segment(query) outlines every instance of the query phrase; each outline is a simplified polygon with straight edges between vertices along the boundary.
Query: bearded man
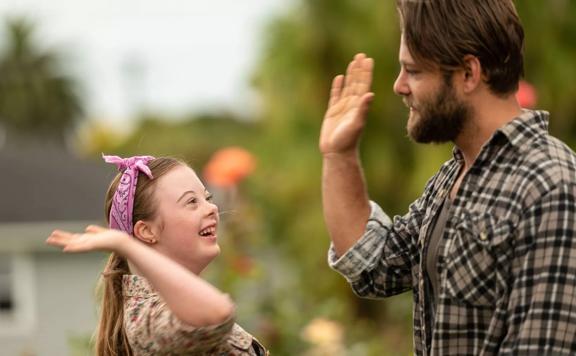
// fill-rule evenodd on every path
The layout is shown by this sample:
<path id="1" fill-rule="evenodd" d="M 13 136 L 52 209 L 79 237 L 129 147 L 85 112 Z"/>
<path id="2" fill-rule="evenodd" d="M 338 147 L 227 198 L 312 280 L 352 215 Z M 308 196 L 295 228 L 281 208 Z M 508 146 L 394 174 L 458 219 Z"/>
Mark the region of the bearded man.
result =
<path id="1" fill-rule="evenodd" d="M 523 29 L 512 0 L 397 0 L 401 25 L 400 71 L 393 88 L 410 110 L 407 125 L 408 137 L 419 143 L 454 142 L 453 155 L 427 183 L 423 193 L 409 208 L 407 214 L 390 219 L 375 202 L 369 200 L 358 152 L 366 114 L 374 95 L 370 90 L 373 60 L 358 53 L 348 67 L 346 75 L 337 76 L 332 83 L 329 106 L 324 119 L 319 144 L 323 159 L 322 191 L 325 221 L 332 241 L 328 257 L 330 266 L 345 277 L 357 295 L 369 298 L 382 298 L 408 291 L 414 295 L 414 350 L 417 355 L 572 355 L 576 353 L 576 155 L 566 145 L 547 133 L 549 113 L 522 109 L 514 96 L 523 73 Z"/>

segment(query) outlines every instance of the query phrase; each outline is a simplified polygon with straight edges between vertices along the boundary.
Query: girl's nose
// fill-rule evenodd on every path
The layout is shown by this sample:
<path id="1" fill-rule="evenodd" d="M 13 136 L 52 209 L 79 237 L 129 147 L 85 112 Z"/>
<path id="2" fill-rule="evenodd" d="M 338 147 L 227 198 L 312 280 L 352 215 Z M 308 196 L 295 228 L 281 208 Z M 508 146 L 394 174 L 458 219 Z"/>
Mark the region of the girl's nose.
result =
<path id="1" fill-rule="evenodd" d="M 218 206 L 214 203 L 210 201 L 207 201 L 207 208 L 208 215 L 218 215 Z"/>

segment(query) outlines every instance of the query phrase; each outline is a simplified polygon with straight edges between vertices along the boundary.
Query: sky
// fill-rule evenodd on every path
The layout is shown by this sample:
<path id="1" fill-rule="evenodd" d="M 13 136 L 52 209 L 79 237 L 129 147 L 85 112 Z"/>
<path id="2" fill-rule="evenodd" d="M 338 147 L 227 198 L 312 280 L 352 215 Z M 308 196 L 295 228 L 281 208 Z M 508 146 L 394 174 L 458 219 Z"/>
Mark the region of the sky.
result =
<path id="1" fill-rule="evenodd" d="M 256 110 L 259 102 L 249 86 L 250 76 L 260 52 L 266 23 L 274 16 L 280 15 L 289 8 L 293 0 L 46 0 L 0 0 L 0 18 L 10 15 L 24 15 L 36 22 L 38 43 L 47 48 L 55 48 L 64 53 L 68 68 L 81 83 L 89 118 L 120 126 L 128 124 L 140 108 L 176 117 L 189 113 L 196 113 L 223 109 L 247 116 Z"/>

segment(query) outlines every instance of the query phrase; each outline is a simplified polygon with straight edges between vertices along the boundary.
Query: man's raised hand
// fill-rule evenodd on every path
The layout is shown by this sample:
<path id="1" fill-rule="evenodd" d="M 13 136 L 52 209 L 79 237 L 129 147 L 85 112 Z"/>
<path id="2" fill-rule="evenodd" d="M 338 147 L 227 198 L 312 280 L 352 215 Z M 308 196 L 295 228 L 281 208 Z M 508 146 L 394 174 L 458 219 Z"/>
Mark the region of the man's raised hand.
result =
<path id="1" fill-rule="evenodd" d="M 319 145 L 321 153 L 325 155 L 333 153 L 339 154 L 353 152 L 357 147 L 365 123 L 366 113 L 374 94 L 370 91 L 371 87 L 373 67 L 373 60 L 362 53 L 358 53 L 348 66 L 346 75 L 339 75 L 334 78 L 331 89 L 329 102 L 322 126 Z"/>

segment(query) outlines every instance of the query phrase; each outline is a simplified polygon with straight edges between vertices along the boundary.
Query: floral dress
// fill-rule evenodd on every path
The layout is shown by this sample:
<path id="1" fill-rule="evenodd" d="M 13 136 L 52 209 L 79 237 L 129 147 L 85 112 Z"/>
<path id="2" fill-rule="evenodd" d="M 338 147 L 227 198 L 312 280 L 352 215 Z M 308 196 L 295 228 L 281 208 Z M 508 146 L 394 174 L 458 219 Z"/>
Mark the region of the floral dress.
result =
<path id="1" fill-rule="evenodd" d="M 145 278 L 135 275 L 123 275 L 124 312 L 124 325 L 129 342 L 135 356 L 156 355 L 174 356 L 179 355 L 198 355 L 265 356 L 269 354 L 259 342 L 234 322 L 234 316 L 220 324 L 202 327 L 195 327 L 187 325 L 176 318 L 159 295 L 152 288 Z"/>

